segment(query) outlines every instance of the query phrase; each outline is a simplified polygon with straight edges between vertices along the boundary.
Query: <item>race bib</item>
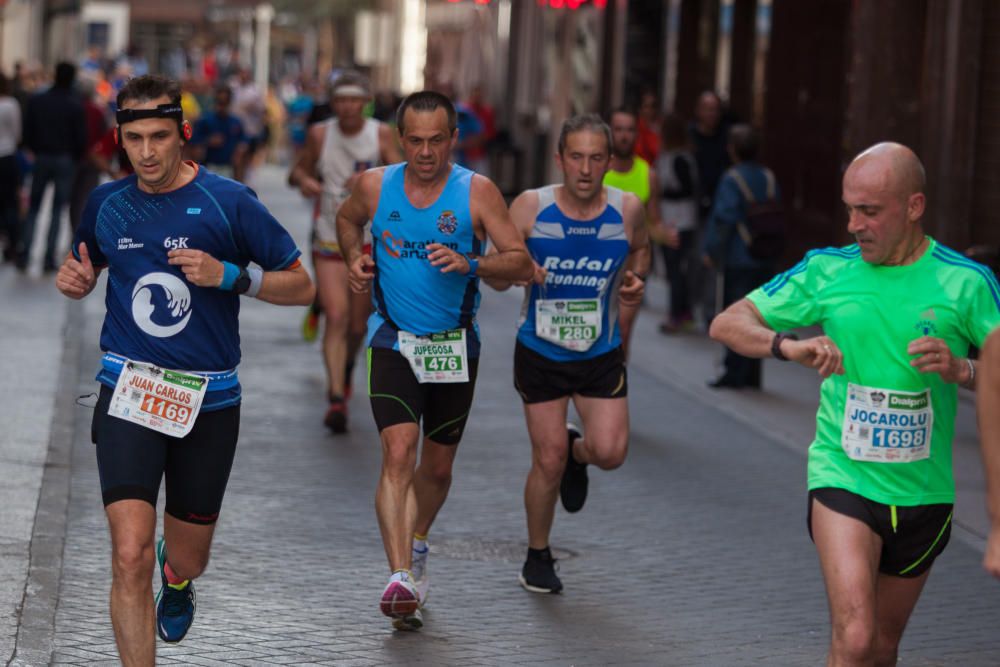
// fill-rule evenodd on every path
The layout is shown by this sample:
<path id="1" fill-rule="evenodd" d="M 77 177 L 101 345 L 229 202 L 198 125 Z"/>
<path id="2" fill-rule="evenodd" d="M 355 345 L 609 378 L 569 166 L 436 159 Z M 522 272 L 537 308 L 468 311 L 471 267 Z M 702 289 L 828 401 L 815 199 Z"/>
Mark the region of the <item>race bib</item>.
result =
<path id="1" fill-rule="evenodd" d="M 398 331 L 398 341 L 400 353 L 408 360 L 416 378 L 419 383 L 456 383 L 469 381 L 466 336 L 466 329 L 457 329 L 425 336 L 417 336 L 405 331 Z"/>
<path id="2" fill-rule="evenodd" d="M 577 351 L 587 351 L 600 336 L 602 331 L 602 316 L 599 299 L 594 299 L 537 299 L 535 309 L 535 329 L 538 337 L 570 350 Z"/>
<path id="3" fill-rule="evenodd" d="M 153 365 L 130 361 L 126 361 L 119 376 L 108 410 L 108 414 L 173 437 L 181 438 L 187 435 L 193 427 L 209 384 L 208 379 L 203 376 L 161 369 Z"/>
<path id="4" fill-rule="evenodd" d="M 919 392 L 907 392 L 862 386 L 848 383 L 846 407 L 842 431 L 842 447 L 852 460 L 875 462 L 909 462 L 928 458 L 930 453 L 933 419 L 933 411 L 929 389 Z"/>

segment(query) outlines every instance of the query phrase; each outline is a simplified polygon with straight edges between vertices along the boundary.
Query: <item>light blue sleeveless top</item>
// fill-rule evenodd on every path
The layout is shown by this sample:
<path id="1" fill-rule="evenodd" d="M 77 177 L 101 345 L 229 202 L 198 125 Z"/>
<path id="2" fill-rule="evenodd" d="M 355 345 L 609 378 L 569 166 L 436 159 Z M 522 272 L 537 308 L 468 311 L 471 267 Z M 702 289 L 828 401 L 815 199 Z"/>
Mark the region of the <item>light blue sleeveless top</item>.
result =
<path id="1" fill-rule="evenodd" d="M 384 171 L 379 202 L 372 221 L 373 255 L 375 270 L 372 293 L 375 309 L 368 322 L 368 346 L 398 350 L 397 331 L 403 330 L 420 336 L 460 328 L 466 328 L 469 357 L 478 357 L 480 344 L 475 315 L 480 302 L 479 279 L 456 273 L 443 273 L 428 261 L 426 245 L 437 242 L 464 254 L 482 255 L 482 242 L 475 237 L 470 210 L 470 191 L 473 172 L 453 163 L 446 185 L 437 200 L 426 208 L 413 207 L 403 188 L 406 162 L 389 166 Z"/>

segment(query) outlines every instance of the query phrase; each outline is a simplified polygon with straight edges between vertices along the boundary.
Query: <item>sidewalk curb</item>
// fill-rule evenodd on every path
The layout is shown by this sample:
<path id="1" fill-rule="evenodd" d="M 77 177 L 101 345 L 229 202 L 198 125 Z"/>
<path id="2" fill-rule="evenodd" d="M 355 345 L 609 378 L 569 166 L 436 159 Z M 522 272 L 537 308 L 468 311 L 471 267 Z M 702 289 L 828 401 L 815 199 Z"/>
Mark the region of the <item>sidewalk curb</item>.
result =
<path id="1" fill-rule="evenodd" d="M 51 663 L 54 647 L 56 609 L 58 605 L 70 490 L 76 382 L 64 382 L 55 395 L 54 415 L 31 539 L 29 567 L 13 656 L 8 665 L 22 667 L 47 665 Z M 60 368 L 77 370 L 80 362 L 81 330 L 84 320 L 82 302 L 70 301 L 67 307 Z"/>

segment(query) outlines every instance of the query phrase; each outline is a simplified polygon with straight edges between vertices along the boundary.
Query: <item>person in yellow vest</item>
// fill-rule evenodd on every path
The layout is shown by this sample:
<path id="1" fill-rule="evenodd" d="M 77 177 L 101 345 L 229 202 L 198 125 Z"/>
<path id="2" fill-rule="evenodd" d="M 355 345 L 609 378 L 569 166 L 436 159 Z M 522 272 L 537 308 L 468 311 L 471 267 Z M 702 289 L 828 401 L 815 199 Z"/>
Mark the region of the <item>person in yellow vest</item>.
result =
<path id="1" fill-rule="evenodd" d="M 654 170 L 646 160 L 636 154 L 637 130 L 637 115 L 631 110 L 621 108 L 612 112 L 609 120 L 612 136 L 611 159 L 603 180 L 604 185 L 618 188 L 637 196 L 644 208 L 646 222 L 650 230 L 650 236 L 658 241 L 673 246 L 677 243 L 677 235 L 661 224 L 659 206 L 659 190 Z M 627 355 L 634 321 L 638 311 L 638 305 L 633 308 L 622 308 L 618 317 L 623 347 Z"/>

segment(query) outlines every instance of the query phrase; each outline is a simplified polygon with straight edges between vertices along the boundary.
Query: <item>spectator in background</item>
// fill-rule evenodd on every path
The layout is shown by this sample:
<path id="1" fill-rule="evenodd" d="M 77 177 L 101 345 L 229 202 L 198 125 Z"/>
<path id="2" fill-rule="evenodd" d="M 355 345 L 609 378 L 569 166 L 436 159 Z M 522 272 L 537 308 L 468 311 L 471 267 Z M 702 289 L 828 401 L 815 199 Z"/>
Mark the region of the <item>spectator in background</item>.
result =
<path id="1" fill-rule="evenodd" d="M 747 243 L 736 227 L 747 220 L 748 205 L 754 202 L 765 202 L 780 197 L 772 172 L 757 161 L 760 145 L 759 134 L 748 125 L 733 125 L 729 133 L 728 149 L 735 166 L 728 170 L 720 180 L 704 237 L 703 250 L 706 263 L 721 267 L 723 278 L 722 309 L 734 303 L 770 278 L 775 268 L 767 262 L 753 258 Z M 761 359 L 742 356 L 727 348 L 722 375 L 708 384 L 713 388 L 761 388 Z M 751 201 L 746 194 L 752 195 Z"/>
<path id="2" fill-rule="evenodd" d="M 12 96 L 11 82 L 0 72 L 0 242 L 3 246 L 3 260 L 12 261 L 15 257 L 15 251 L 19 230 L 18 205 L 21 177 L 16 153 L 21 137 L 21 110 L 18 101 Z"/>
<path id="3" fill-rule="evenodd" d="M 244 174 L 243 168 L 245 164 L 244 155 L 247 145 L 246 137 L 241 121 L 231 113 L 232 93 L 228 87 L 220 86 L 215 90 L 213 111 L 203 114 L 195 126 L 191 142 L 193 153 L 196 160 L 210 167 L 218 174 L 242 181 Z"/>
<path id="4" fill-rule="evenodd" d="M 654 164 L 660 151 L 659 118 L 659 111 L 656 94 L 649 90 L 644 90 L 641 95 L 638 107 L 637 138 L 635 152 L 650 164 Z"/>
<path id="5" fill-rule="evenodd" d="M 714 91 L 704 91 L 698 98 L 695 108 L 695 119 L 690 127 L 690 131 L 698 173 L 699 224 L 704 228 L 712 208 L 717 186 L 722 175 L 731 164 L 728 148 L 728 126 L 723 121 L 721 99 Z M 702 270 L 701 293 L 697 296 L 701 302 L 705 329 L 707 330 L 718 306 L 719 277 L 713 269 L 706 267 Z"/>
<path id="6" fill-rule="evenodd" d="M 458 138 L 453 151 L 454 162 L 466 168 L 473 169 L 471 158 L 480 144 L 483 130 L 482 124 L 474 112 L 468 107 L 460 102 L 455 104 L 457 116 L 458 130 Z"/>
<path id="7" fill-rule="evenodd" d="M 45 272 L 56 271 L 57 245 L 61 215 L 69 198 L 77 162 L 84 156 L 86 149 L 86 122 L 84 108 L 73 89 L 77 69 L 72 63 L 60 62 L 56 67 L 54 85 L 49 90 L 29 98 L 24 125 L 24 145 L 34 156 L 34 161 L 29 210 L 22 226 L 16 263 L 19 270 L 23 271 L 27 269 L 38 215 L 44 192 L 50 181 L 55 187 L 43 266 Z"/>
<path id="8" fill-rule="evenodd" d="M 69 205 L 70 224 L 74 234 L 79 225 L 87 198 L 99 183 L 101 169 L 89 159 L 89 152 L 101 139 L 109 127 L 103 108 L 95 102 L 95 82 L 89 77 L 81 77 L 77 84 L 77 88 L 84 111 L 86 127 L 86 145 L 88 151 L 84 158 L 80 160 L 75 173 L 71 190 Z"/>
<path id="9" fill-rule="evenodd" d="M 248 68 L 242 66 L 238 70 L 232 98 L 232 113 L 239 119 L 242 124 L 246 147 L 242 154 L 243 164 L 242 171 L 245 177 L 259 149 L 264 148 L 267 142 L 266 107 L 265 93 L 257 85 L 253 80 L 252 71 Z"/>
<path id="10" fill-rule="evenodd" d="M 473 113 L 479 121 L 482 129 L 475 142 L 466 149 L 466 156 L 469 161 L 469 168 L 476 172 L 489 177 L 489 159 L 491 145 L 496 136 L 495 113 L 493 107 L 487 103 L 481 86 L 477 84 L 472 89 L 463 106 Z"/>
<path id="11" fill-rule="evenodd" d="M 728 127 L 722 123 L 722 101 L 714 91 L 705 91 L 699 96 L 695 109 L 695 120 L 689 129 L 695 152 L 694 154 L 698 169 L 699 199 L 699 215 L 702 220 L 706 220 L 712 208 L 716 190 L 720 179 L 731 163 L 728 147 Z"/>
<path id="12" fill-rule="evenodd" d="M 660 332 L 667 334 L 694 328 L 692 295 L 701 292 L 695 288 L 698 271 L 697 255 L 695 251 L 698 229 L 697 166 L 691 148 L 690 138 L 683 120 L 678 114 L 670 113 L 663 120 L 661 138 L 661 151 L 655 164 L 660 194 L 660 216 L 662 223 L 659 229 L 654 228 L 650 235 L 660 249 L 664 260 L 669 288 L 669 306 L 668 315 L 660 326 Z"/>
<path id="13" fill-rule="evenodd" d="M 92 165 L 101 173 L 106 174 L 113 180 L 117 180 L 135 172 L 126 153 L 116 140 L 117 126 L 111 126 L 105 132 L 97 143 L 91 147 L 89 158 Z"/>
<path id="14" fill-rule="evenodd" d="M 296 93 L 286 104 L 287 110 L 287 124 L 293 164 L 297 159 L 305 144 L 307 132 L 307 122 L 314 106 L 317 93 L 316 81 L 311 77 L 303 75 L 300 80 L 300 84 Z"/>

